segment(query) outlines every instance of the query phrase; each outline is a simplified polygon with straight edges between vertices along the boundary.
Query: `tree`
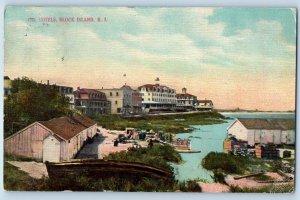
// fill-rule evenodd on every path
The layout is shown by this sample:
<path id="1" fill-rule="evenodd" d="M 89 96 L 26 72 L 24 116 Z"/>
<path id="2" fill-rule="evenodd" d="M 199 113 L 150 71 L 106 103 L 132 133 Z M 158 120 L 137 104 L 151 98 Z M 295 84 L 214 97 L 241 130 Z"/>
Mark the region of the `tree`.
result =
<path id="1" fill-rule="evenodd" d="M 48 85 L 40 84 L 24 76 L 21 80 L 20 78 L 12 80 L 12 94 L 8 95 L 4 102 L 4 124 L 5 136 L 10 135 L 18 130 L 19 130 L 36 121 L 41 121 L 48 120 L 55 117 L 59 117 L 68 114 L 72 112 L 69 107 L 68 102 L 69 102 L 68 97 L 60 94 Z"/>

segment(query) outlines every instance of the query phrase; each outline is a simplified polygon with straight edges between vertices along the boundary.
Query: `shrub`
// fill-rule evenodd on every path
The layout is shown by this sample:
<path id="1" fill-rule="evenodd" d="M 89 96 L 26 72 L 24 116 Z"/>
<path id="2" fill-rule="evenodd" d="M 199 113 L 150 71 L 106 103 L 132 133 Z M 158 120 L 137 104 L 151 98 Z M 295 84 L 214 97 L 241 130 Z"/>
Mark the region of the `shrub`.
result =
<path id="1" fill-rule="evenodd" d="M 180 154 L 171 146 L 169 145 L 164 145 L 156 144 L 151 148 L 131 148 L 127 150 L 129 151 L 124 151 L 112 153 L 105 157 L 103 158 L 106 159 L 121 160 L 137 162 L 141 162 L 168 169 L 172 170 L 172 168 L 168 162 L 173 162 L 178 163 L 182 161 Z"/>
<path id="2" fill-rule="evenodd" d="M 225 177 L 223 171 L 220 169 L 216 169 L 218 170 L 213 170 L 214 175 L 213 176 L 214 182 L 227 183 L 225 181 Z"/>
<path id="3" fill-rule="evenodd" d="M 197 182 L 198 181 L 193 180 L 189 180 L 187 181 L 179 182 L 178 185 L 179 188 L 178 189 L 183 192 L 202 192 L 202 190 L 200 186 Z"/>
<path id="4" fill-rule="evenodd" d="M 244 172 L 246 168 L 248 162 L 246 158 L 239 157 L 223 153 L 211 152 L 202 160 L 202 163 L 201 163 L 204 168 L 208 170 L 216 170 L 220 169 L 226 173 L 235 173 L 240 174 Z"/>

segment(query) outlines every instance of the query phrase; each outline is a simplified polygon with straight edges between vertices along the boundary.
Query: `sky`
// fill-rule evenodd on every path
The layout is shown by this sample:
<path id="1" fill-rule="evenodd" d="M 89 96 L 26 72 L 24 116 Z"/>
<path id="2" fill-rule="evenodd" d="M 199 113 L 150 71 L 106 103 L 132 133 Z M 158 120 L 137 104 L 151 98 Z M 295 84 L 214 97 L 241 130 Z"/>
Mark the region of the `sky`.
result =
<path id="1" fill-rule="evenodd" d="M 7 7 L 5 13 L 5 35 L 4 74 L 12 78 L 26 76 L 36 81 L 55 83 L 61 85 L 86 88 L 105 88 L 120 87 L 125 84 L 135 87 L 145 84 L 153 84 L 158 83 L 176 89 L 177 93 L 181 92 L 181 88 L 186 87 L 188 92 L 195 95 L 200 99 L 212 99 L 216 108 L 229 109 L 235 108 L 280 111 L 295 110 L 296 52 L 296 10 L 285 8 L 270 9 L 265 8 L 171 8 L 93 7 Z M 90 18 L 94 18 L 95 22 L 77 21 L 77 18 Z M 74 18 L 74 22 L 59 21 L 59 18 Z M 57 22 L 42 22 L 46 18 L 55 18 Z M 160 81 L 156 83 L 155 78 L 159 77 Z"/>

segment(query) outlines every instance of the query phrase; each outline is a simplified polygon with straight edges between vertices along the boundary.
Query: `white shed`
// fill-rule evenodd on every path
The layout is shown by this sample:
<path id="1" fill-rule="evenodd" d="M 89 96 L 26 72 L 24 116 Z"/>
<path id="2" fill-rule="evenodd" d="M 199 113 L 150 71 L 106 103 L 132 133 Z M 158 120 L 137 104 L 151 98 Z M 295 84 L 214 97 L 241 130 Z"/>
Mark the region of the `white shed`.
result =
<path id="1" fill-rule="evenodd" d="M 270 143 L 275 144 L 295 144 L 295 120 L 291 119 L 269 119 L 247 118 L 237 118 L 227 129 L 228 135 L 236 138 L 243 141 L 247 141 L 250 146 L 254 146 L 256 144 L 266 144 Z"/>
<path id="2" fill-rule="evenodd" d="M 4 147 L 5 153 L 23 157 L 31 158 L 45 162 L 46 161 L 56 162 L 69 160 L 73 158 L 81 148 L 88 136 L 91 137 L 95 136 L 97 131 L 97 123 L 85 116 L 81 115 L 76 115 L 74 116 L 66 116 L 58 118 L 54 118 L 48 121 L 41 121 L 33 123 L 4 140 Z"/>

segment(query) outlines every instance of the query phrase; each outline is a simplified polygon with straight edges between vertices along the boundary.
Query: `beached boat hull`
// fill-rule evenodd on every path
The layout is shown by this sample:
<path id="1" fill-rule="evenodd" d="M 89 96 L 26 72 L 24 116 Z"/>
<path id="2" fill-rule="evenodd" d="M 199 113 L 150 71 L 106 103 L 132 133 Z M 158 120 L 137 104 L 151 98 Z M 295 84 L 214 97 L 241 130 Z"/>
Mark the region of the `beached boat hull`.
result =
<path id="1" fill-rule="evenodd" d="M 173 173 L 172 171 L 161 168 L 156 167 L 148 164 L 136 162 L 132 162 L 112 160 L 92 159 L 94 160 L 79 160 L 67 162 L 54 163 L 46 162 L 47 171 L 50 179 L 59 179 L 65 177 L 84 176 L 95 180 L 100 179 L 116 178 L 127 179 L 137 182 L 145 178 L 155 179 L 159 180 L 163 180 L 167 182 L 170 182 L 174 180 Z"/>

